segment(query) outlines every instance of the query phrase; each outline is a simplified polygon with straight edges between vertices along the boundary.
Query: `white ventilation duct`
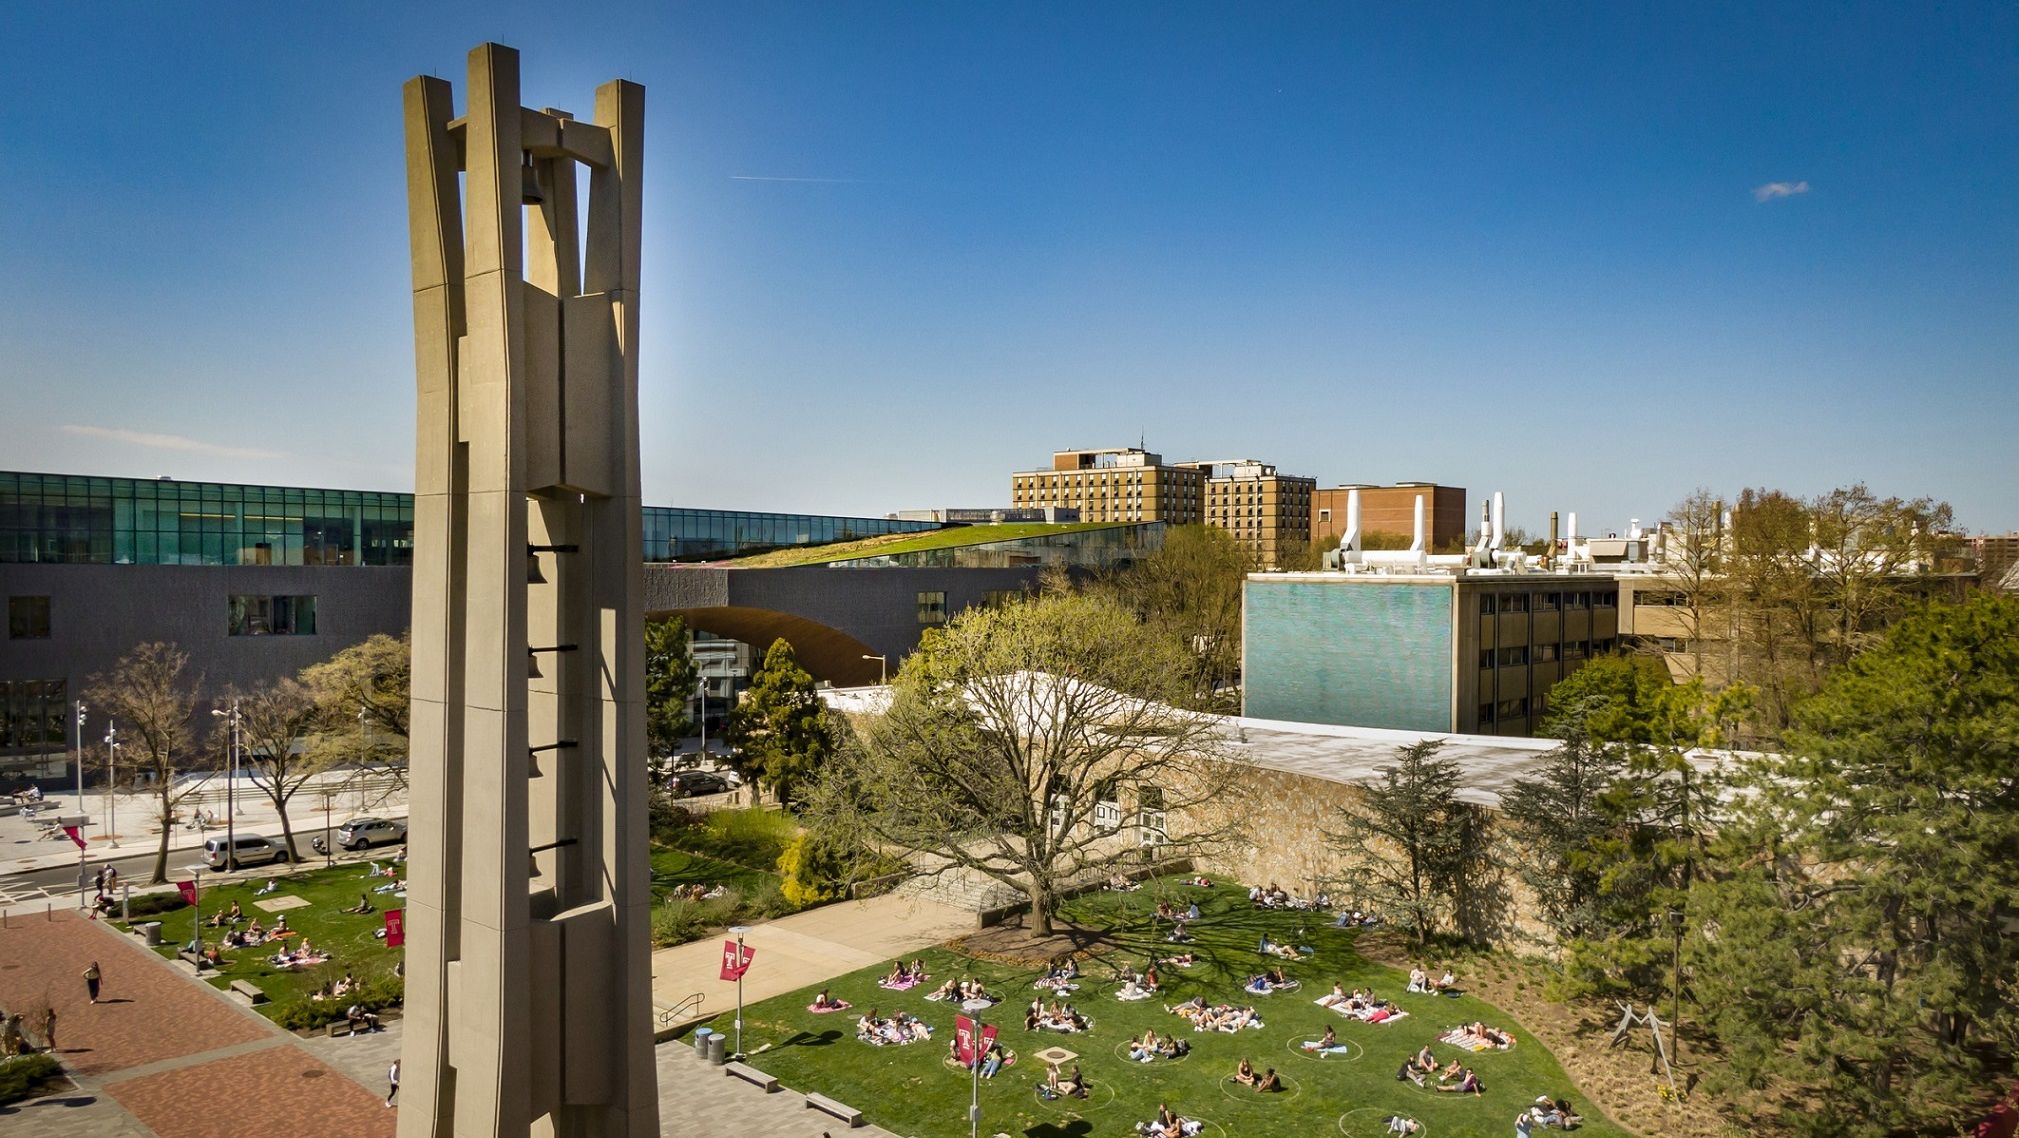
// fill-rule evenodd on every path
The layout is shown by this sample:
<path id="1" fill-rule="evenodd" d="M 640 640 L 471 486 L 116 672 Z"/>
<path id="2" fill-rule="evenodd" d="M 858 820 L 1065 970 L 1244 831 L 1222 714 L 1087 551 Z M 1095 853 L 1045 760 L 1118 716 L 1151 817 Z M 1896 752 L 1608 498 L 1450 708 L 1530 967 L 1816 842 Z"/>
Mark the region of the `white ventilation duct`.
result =
<path id="1" fill-rule="evenodd" d="M 1408 551 L 1420 555 L 1424 553 L 1426 548 L 1425 519 L 1426 504 L 1424 496 L 1419 494 L 1414 497 L 1413 530 L 1413 539 Z"/>

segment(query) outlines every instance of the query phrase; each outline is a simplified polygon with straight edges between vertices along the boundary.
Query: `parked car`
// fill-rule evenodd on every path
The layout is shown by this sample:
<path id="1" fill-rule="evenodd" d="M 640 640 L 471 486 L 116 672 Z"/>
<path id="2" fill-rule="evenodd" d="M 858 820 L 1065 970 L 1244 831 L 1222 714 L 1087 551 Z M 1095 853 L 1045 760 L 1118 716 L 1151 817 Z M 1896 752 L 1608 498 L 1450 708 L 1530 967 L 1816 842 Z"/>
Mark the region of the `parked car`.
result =
<path id="1" fill-rule="evenodd" d="M 675 772 L 667 781 L 667 788 L 673 797 L 678 798 L 726 792 L 731 788 L 730 780 L 715 772 L 692 770 Z"/>
<path id="2" fill-rule="evenodd" d="M 204 863 L 214 869 L 229 870 L 251 865 L 285 863 L 288 859 L 285 848 L 278 843 L 259 835 L 238 836 L 234 844 L 223 836 L 205 840 L 202 854 Z"/>
<path id="3" fill-rule="evenodd" d="M 336 832 L 336 842 L 340 848 L 353 851 L 373 846 L 406 841 L 408 823 L 404 821 L 362 817 L 352 819 L 339 826 Z"/>

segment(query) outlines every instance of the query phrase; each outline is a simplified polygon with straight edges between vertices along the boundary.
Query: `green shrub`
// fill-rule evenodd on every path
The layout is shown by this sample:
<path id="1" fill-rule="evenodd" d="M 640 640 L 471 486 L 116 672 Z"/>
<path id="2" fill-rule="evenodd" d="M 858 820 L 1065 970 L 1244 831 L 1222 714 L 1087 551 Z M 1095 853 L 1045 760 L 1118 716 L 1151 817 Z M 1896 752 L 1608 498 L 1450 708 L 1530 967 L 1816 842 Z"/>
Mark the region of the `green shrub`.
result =
<path id="1" fill-rule="evenodd" d="M 36 1092 L 42 1084 L 58 1076 L 62 1070 L 59 1061 L 45 1053 L 35 1053 L 0 1061 L 0 1105 L 21 1100 Z"/>
<path id="2" fill-rule="evenodd" d="M 752 808 L 710 812 L 698 824 L 669 830 L 660 835 L 662 840 L 673 847 L 737 863 L 748 868 L 770 871 L 787 846 L 798 834 L 800 828 L 792 817 L 781 812 Z"/>
<path id="3" fill-rule="evenodd" d="M 134 918 L 150 917 L 175 911 L 189 907 L 179 891 L 165 891 L 132 897 L 126 911 Z"/>
<path id="4" fill-rule="evenodd" d="M 700 939 L 714 929 L 734 923 L 741 905 L 741 896 L 732 889 L 719 898 L 702 901 L 674 899 L 662 903 L 653 912 L 651 934 L 654 947 L 668 947 Z"/>
<path id="5" fill-rule="evenodd" d="M 838 846 L 802 833 L 786 846 L 776 864 L 782 877 L 781 892 L 783 899 L 798 907 L 804 907 L 839 898 L 845 894 L 849 860 Z"/>
<path id="6" fill-rule="evenodd" d="M 320 1001 L 303 998 L 272 1005 L 265 1013 L 278 1025 L 291 1031 L 312 1031 L 329 1023 L 342 1021 L 351 1005 L 356 1004 L 370 1011 L 380 1011 L 403 1004 L 404 986 L 402 978 L 386 972 L 362 978 L 352 992 L 344 996 Z"/>

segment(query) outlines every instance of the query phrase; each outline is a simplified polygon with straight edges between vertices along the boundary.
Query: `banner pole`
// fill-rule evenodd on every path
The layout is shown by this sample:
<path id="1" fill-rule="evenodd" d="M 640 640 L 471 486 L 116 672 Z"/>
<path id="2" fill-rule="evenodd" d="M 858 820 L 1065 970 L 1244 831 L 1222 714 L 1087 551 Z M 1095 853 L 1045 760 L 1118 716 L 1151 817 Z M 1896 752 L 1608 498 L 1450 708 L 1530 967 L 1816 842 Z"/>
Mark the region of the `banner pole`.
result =
<path id="1" fill-rule="evenodd" d="M 746 969 L 744 954 L 744 936 L 746 929 L 740 926 L 731 930 L 736 936 L 736 954 L 738 969 L 736 978 L 737 992 L 737 1010 L 735 1022 L 736 1038 L 736 1052 L 734 1058 L 740 1061 L 744 1058 L 743 1041 L 743 974 Z"/>
<path id="2" fill-rule="evenodd" d="M 971 1105 L 970 1110 L 971 1138 L 978 1138 L 978 1127 L 980 1114 L 978 1100 L 979 1069 L 984 1058 L 983 1041 L 986 1031 L 979 1017 L 974 1020 L 973 1037 L 973 1058 L 970 1064 L 971 1072 Z"/>

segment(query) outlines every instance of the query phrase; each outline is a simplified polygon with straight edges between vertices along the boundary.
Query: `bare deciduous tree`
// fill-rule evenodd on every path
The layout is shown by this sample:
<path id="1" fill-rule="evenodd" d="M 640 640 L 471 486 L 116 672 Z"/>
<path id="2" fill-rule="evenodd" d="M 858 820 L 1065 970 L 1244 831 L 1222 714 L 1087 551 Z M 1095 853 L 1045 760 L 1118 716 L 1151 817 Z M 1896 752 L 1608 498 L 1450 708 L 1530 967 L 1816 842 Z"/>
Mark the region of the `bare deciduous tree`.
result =
<path id="1" fill-rule="evenodd" d="M 241 719 L 241 762 L 252 780 L 274 804 L 282 826 L 285 847 L 290 861 L 299 859 L 288 811 L 289 800 L 309 781 L 327 767 L 326 753 L 312 745 L 312 737 L 322 720 L 321 710 L 307 686 L 289 677 L 244 693 L 233 693 L 225 702 L 237 705 Z"/>
<path id="2" fill-rule="evenodd" d="M 1010 886 L 1029 898 L 1035 935 L 1050 935 L 1058 902 L 1069 888 L 1132 856 L 1141 844 L 1179 856 L 1223 843 L 1237 834 L 1239 764 L 1222 753 L 1216 719 L 1178 706 L 1194 692 L 1194 663 L 1172 638 L 1148 632 L 1128 610 L 1103 595 L 1054 592 L 1002 607 L 968 610 L 922 644 L 896 676 L 893 704 L 845 747 L 805 802 L 812 821 L 855 840 L 938 857 Z"/>
<path id="3" fill-rule="evenodd" d="M 197 680 L 184 681 L 187 655 L 168 642 L 151 642 L 137 646 L 117 663 L 111 673 L 93 675 L 87 685 L 88 702 L 110 716 L 120 730 L 123 760 L 121 767 L 149 787 L 156 800 L 160 837 L 152 883 L 168 881 L 167 860 L 178 804 L 201 787 L 201 780 L 178 778 L 201 769 L 204 761 L 193 746 L 191 729 Z"/>

